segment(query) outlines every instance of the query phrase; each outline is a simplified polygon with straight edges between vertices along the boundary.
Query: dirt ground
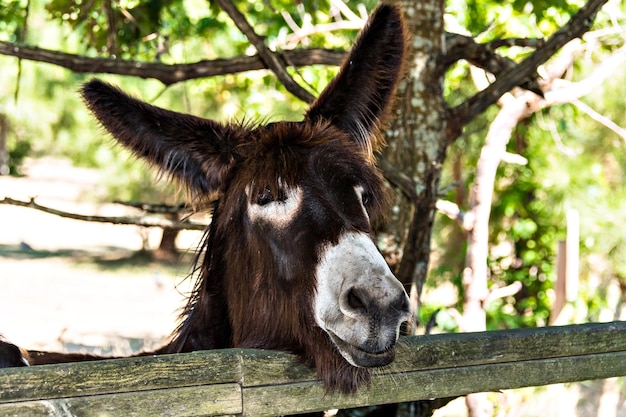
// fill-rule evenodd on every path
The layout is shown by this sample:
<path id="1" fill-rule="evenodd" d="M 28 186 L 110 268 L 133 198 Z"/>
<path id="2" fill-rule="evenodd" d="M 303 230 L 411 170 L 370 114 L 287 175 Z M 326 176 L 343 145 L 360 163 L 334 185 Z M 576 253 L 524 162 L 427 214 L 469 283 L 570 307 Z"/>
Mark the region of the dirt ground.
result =
<path id="1" fill-rule="evenodd" d="M 101 353 L 125 354 L 160 344 L 176 326 L 178 311 L 183 305 L 190 288 L 190 280 L 185 280 L 189 263 L 188 259 L 177 265 L 163 265 L 135 255 L 142 247 L 142 229 L 138 227 L 83 222 L 61 218 L 34 210 L 0 204 L 0 333 L 16 344 L 29 348 L 79 350 Z M 604 417 L 626 417 L 626 390 L 624 378 L 578 384 L 563 384 L 489 394 L 495 402 L 497 416 Z M 82 214 L 117 215 L 133 214 L 132 210 L 115 205 L 99 205 L 93 203 L 94 190 L 98 190 L 102 179 L 97 171 L 72 167 L 66 160 L 46 159 L 29 161 L 23 178 L 0 177 L 0 200 L 6 197 L 26 200 L 34 196 L 39 204 Z M 462 397 L 436 412 L 435 417 L 463 417 L 468 415 Z M 195 248 L 200 237 L 200 232 L 184 232 L 177 242 L 180 249 Z M 156 247 L 161 233 L 157 230 L 151 230 L 148 237 L 151 247 Z"/>
<path id="2" fill-rule="evenodd" d="M 189 280 L 185 280 L 188 265 L 163 265 L 135 255 L 142 247 L 144 229 L 137 227 L 75 221 L 30 209 L 0 204 L 0 334 L 19 345 L 44 349 L 75 349 L 105 346 L 105 351 L 113 349 L 118 352 L 133 348 L 159 343 L 175 328 L 178 310 L 184 305 L 185 295 L 189 290 Z M 133 214 L 133 210 L 115 205 L 98 205 L 91 202 L 93 193 L 101 180 L 97 171 L 72 167 L 68 162 L 52 159 L 29 161 L 25 177 L 0 177 L 0 199 L 7 197 L 25 200 L 34 197 L 39 204 L 82 214 L 116 215 Z M 180 239 L 192 248 L 199 235 L 190 231 Z M 150 230 L 149 237 L 150 245 L 158 245 L 159 230 Z"/>

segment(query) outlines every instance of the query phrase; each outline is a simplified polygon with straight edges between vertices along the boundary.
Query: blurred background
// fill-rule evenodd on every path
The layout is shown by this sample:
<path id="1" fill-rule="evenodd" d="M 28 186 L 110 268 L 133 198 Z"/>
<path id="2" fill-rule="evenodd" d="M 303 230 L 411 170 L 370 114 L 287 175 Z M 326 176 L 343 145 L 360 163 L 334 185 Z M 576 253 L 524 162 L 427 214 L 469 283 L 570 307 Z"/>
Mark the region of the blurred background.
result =
<path id="1" fill-rule="evenodd" d="M 215 3 L 192 0 L 53 0 L 0 0 L 0 201 L 0 333 L 19 345 L 40 349 L 88 350 L 99 353 L 125 354 L 160 344 L 176 326 L 177 314 L 192 286 L 189 270 L 202 231 L 126 225 L 71 219 L 66 214 L 130 219 L 183 220 L 200 225 L 210 222 L 208 213 L 191 214 L 184 205 L 185 195 L 113 143 L 88 113 L 76 90 L 94 74 L 155 105 L 218 120 L 257 121 L 298 120 L 308 104 L 290 94 L 269 70 L 233 70 L 236 60 L 256 53 L 249 41 Z M 552 100 L 544 90 L 546 101 L 518 120 L 500 144 L 504 148 L 493 175 L 487 229 L 488 249 L 482 262 L 485 266 L 484 329 L 498 329 L 626 319 L 626 100 L 625 41 L 626 37 L 626 3 L 609 0 L 583 38 L 571 43 L 538 71 L 537 83 L 550 79 L 549 91 L 577 90 L 577 94 Z M 470 248 L 477 244 L 469 224 L 477 218 L 476 197 L 486 145 L 497 139 L 496 121 L 508 98 L 472 119 L 448 149 L 441 172 L 428 271 L 421 292 L 417 333 L 473 330 L 472 319 L 466 315 Z M 315 96 L 336 73 L 341 50 L 347 50 L 377 1 L 316 0 L 295 2 L 250 0 L 234 2 L 271 50 L 321 49 L 337 53 L 289 69 L 291 75 Z M 498 39 L 518 39 L 499 54 L 516 63 L 531 54 L 533 40 L 545 38 L 566 24 L 584 1 L 506 1 L 450 0 L 445 3 L 445 30 L 493 46 Z M 626 382 L 623 378 L 491 393 L 497 416 L 626 416 Z M 462 59 L 447 68 L 443 94 L 449 107 L 458 106 L 494 79 Z M 195 63 L 210 59 L 209 68 L 226 65 L 219 75 L 163 82 L 122 68 L 129 61 L 164 65 Z M 392 266 L 403 256 L 398 236 L 383 229 L 379 244 Z M 435 412 L 439 416 L 468 415 L 462 398 Z M 101 72 L 92 59 L 111 58 L 118 70 Z M 36 202 L 38 209 L 21 207 L 14 202 Z M 403 220 L 399 204 L 390 221 Z M 510 97 L 517 99 L 528 93 L 511 92 Z M 18 48 L 33 55 L 19 58 Z M 144 202 L 143 210 L 128 205 Z"/>

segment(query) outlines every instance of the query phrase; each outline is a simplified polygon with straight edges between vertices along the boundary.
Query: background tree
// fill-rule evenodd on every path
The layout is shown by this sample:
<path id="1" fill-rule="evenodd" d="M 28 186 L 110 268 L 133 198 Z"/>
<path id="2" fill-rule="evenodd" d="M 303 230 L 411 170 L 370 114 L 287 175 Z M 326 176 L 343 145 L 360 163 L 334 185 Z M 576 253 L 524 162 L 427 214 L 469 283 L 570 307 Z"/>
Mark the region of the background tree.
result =
<path id="1" fill-rule="evenodd" d="M 583 256 L 600 256 L 608 266 L 598 269 L 599 261 L 583 265 L 601 281 L 624 283 L 622 234 L 613 232 L 622 219 L 624 164 L 623 130 L 609 123 L 623 115 L 623 99 L 599 90 L 598 62 L 622 59 L 624 5 L 611 1 L 597 17 L 606 0 L 593 0 L 583 3 L 530 1 L 480 2 L 473 0 L 402 0 L 411 37 L 406 79 L 401 83 L 394 117 L 387 130 L 388 145 L 378 162 L 397 194 L 390 221 L 380 233 L 380 245 L 401 280 L 410 288 L 416 305 L 425 286 L 435 286 L 446 279 L 457 286 L 460 300 L 437 318 L 443 328 L 467 330 L 545 324 L 550 316 L 555 241 L 563 236 L 563 211 L 574 206 L 583 212 Z M 376 1 L 343 4 L 340 0 L 301 2 L 218 1 L 210 4 L 183 0 L 139 2 L 113 1 L 78 2 L 59 0 L 47 3 L 43 15 L 40 1 L 0 1 L 0 53 L 18 58 L 3 58 L 10 81 L 3 86 L 5 112 L 23 131 L 13 134 L 13 144 L 35 136 L 55 137 L 54 143 L 33 143 L 34 152 L 51 151 L 72 156 L 75 161 L 108 168 L 114 177 L 134 175 L 137 193 L 126 198 L 165 201 L 169 190 L 152 197 L 144 195 L 152 176 L 134 166 L 120 166 L 121 151 L 103 147 L 75 97 L 66 97 L 67 86 L 80 84 L 86 73 L 105 73 L 155 79 L 139 82 L 129 76 L 114 81 L 153 100 L 156 105 L 215 118 L 296 117 L 335 73 L 335 67 Z M 582 316 L 598 316 L 601 307 L 589 288 Z M 19 102 L 37 94 L 45 103 L 28 102 L 29 112 L 44 115 L 33 125 Z M 596 80 L 590 105 L 581 103 L 583 80 Z M 423 305 L 413 325 L 428 321 L 438 305 Z M 26 68 L 21 60 L 35 60 L 66 68 L 73 73 L 38 66 Z M 470 82 L 477 67 L 488 73 L 487 82 Z M 600 215 L 590 202 L 605 200 L 607 215 Z M 478 395 L 478 404 L 468 403 L 475 416 L 487 403 Z M 587 32 L 593 23 L 596 29 L 579 44 L 569 43 Z M 437 206 L 455 220 L 434 217 Z M 134 189 L 120 183 L 111 185 L 112 190 Z M 555 92 L 577 92 L 559 99 Z"/>

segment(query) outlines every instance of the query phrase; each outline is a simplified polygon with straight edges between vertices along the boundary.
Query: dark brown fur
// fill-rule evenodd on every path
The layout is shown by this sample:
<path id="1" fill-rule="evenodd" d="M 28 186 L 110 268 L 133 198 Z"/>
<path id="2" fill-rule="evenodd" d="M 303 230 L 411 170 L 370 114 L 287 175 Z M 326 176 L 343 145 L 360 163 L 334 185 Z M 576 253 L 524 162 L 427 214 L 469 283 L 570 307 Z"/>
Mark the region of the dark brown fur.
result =
<path id="1" fill-rule="evenodd" d="M 373 151 L 381 146 L 379 129 L 389 109 L 401 71 L 404 57 L 404 27 L 399 7 L 384 4 L 375 11 L 338 75 L 320 95 L 301 122 L 282 122 L 254 127 L 226 124 L 156 108 L 127 96 L 119 90 L 97 80 L 90 81 L 81 89 L 85 102 L 107 130 L 122 144 L 186 186 L 197 201 L 219 196 L 213 210 L 213 220 L 204 238 L 197 263 L 197 285 L 182 315 L 181 323 L 169 343 L 154 353 L 172 353 L 215 348 L 244 347 L 286 350 L 300 355 L 306 363 L 315 368 L 328 389 L 352 392 L 369 380 L 369 370 L 351 365 L 340 355 L 323 330 L 316 325 L 310 305 L 315 291 L 315 269 L 321 249 L 338 241 L 341 234 L 350 230 L 372 235 L 372 223 L 381 218 L 385 210 L 384 180 L 373 164 Z M 251 222 L 246 211 L 249 203 L 256 203 L 257 196 L 269 195 L 279 199 L 282 188 L 292 186 L 301 187 L 306 203 L 287 228 L 273 228 L 271 224 Z M 31 364 L 98 359 L 92 356 L 75 354 L 69 355 L 30 351 L 27 358 Z M 366 215 L 354 192 L 354 186 L 364 187 Z M 0 360 L 4 350 L 16 356 L 6 342 L 0 342 Z"/>

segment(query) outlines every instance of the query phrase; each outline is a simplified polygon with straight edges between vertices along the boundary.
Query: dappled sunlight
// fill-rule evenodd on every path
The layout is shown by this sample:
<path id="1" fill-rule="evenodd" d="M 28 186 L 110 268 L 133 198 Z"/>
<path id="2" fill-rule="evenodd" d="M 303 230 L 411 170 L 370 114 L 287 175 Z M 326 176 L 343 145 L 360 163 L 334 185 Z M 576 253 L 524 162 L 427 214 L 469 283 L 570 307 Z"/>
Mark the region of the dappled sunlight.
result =
<path id="1" fill-rule="evenodd" d="M 149 247 L 156 248 L 161 230 L 143 230 L 138 227 L 76 221 L 25 208 L 0 205 L 0 332 L 19 345 L 40 349 L 84 350 L 99 353 L 121 355 L 162 343 L 176 325 L 178 313 L 191 289 L 191 280 L 186 280 L 191 256 L 199 237 L 199 232 L 185 232 L 180 239 L 182 251 L 190 250 L 178 264 L 165 264 L 156 262 L 142 252 L 146 240 Z M 97 171 L 73 167 L 66 161 L 46 158 L 27 163 L 24 177 L 0 177 L 0 198 L 9 197 L 27 200 L 33 196 L 39 202 L 59 209 L 86 214 L 118 215 L 131 209 L 114 205 L 97 205 L 88 196 L 99 188 L 100 175 Z"/>

